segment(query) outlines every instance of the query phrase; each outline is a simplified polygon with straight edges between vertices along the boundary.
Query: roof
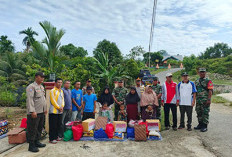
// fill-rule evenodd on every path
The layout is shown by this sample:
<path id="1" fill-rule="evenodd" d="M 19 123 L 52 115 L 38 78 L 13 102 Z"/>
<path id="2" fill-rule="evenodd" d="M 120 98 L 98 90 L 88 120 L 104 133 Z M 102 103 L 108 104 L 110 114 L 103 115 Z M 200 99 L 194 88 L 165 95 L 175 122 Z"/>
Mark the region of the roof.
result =
<path id="1" fill-rule="evenodd" d="M 183 56 L 178 54 L 176 55 L 172 55 L 164 56 L 164 57 L 162 61 L 168 60 L 169 59 L 173 59 L 179 61 L 183 61 Z"/>

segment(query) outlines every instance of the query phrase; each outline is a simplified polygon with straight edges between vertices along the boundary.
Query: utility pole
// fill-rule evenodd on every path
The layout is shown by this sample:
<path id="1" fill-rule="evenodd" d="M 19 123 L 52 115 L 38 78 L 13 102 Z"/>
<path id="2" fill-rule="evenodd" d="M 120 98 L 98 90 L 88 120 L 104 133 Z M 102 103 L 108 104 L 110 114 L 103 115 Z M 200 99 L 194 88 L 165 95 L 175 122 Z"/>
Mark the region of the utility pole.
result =
<path id="1" fill-rule="evenodd" d="M 152 18 L 151 29 L 150 34 L 149 49 L 149 53 L 148 51 L 149 55 L 149 68 L 150 66 L 150 57 L 151 59 L 150 54 L 151 50 L 153 41 L 154 28 L 155 24 L 156 10 L 157 4 L 157 0 L 154 0 L 153 9 Z"/>

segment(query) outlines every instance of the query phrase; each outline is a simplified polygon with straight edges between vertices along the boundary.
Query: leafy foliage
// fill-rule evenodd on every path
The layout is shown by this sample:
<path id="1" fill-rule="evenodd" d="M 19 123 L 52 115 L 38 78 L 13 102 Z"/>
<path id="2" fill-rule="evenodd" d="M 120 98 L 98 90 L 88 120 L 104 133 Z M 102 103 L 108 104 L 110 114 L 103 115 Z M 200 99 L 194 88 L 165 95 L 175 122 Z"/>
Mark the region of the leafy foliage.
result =
<path id="1" fill-rule="evenodd" d="M 34 35 L 37 35 L 38 37 L 38 33 L 34 31 L 33 31 L 31 27 L 28 27 L 28 28 L 24 30 L 19 32 L 19 34 L 25 34 L 26 36 L 23 40 L 23 42 L 22 43 L 27 47 L 26 50 L 28 53 L 30 49 L 30 47 L 35 40 L 34 37 Z"/>
<path id="2" fill-rule="evenodd" d="M 222 43 L 217 43 L 215 44 L 213 45 L 215 46 L 212 46 L 206 49 L 205 52 L 200 54 L 199 59 L 210 59 L 217 58 L 226 57 L 231 54 L 232 54 L 232 48 L 229 47 L 228 44 Z"/>
<path id="3" fill-rule="evenodd" d="M 121 63 L 123 59 L 121 52 L 117 46 L 114 42 L 111 42 L 105 39 L 104 40 L 99 42 L 93 52 L 94 56 L 97 59 L 101 59 L 99 58 L 98 57 L 100 53 L 108 54 L 109 62 L 112 66 L 115 66 Z"/>
<path id="4" fill-rule="evenodd" d="M 13 44 L 12 41 L 11 41 L 7 39 L 9 37 L 5 36 L 2 35 L 0 38 L 0 55 L 2 55 L 8 52 L 14 52 L 15 49 Z"/>
<path id="5" fill-rule="evenodd" d="M 63 54 L 67 56 L 69 56 L 69 58 L 80 57 L 86 57 L 84 56 L 88 55 L 87 49 L 86 51 L 83 47 L 77 47 L 70 43 L 71 44 L 61 46 L 60 48 L 60 52 L 62 56 Z"/>
<path id="6" fill-rule="evenodd" d="M 56 62 L 57 56 L 59 53 L 59 48 L 61 44 L 60 41 L 63 36 L 65 33 L 65 31 L 63 29 L 57 30 L 51 23 L 47 21 L 44 21 L 39 23 L 40 25 L 43 29 L 46 35 L 46 37 L 42 40 L 42 44 L 41 42 L 35 41 L 32 43 L 33 49 L 33 53 L 34 57 L 41 61 L 44 64 L 42 65 L 46 65 L 50 68 L 51 72 L 54 72 L 55 69 L 54 69 Z M 45 45 L 47 46 L 44 46 Z"/>

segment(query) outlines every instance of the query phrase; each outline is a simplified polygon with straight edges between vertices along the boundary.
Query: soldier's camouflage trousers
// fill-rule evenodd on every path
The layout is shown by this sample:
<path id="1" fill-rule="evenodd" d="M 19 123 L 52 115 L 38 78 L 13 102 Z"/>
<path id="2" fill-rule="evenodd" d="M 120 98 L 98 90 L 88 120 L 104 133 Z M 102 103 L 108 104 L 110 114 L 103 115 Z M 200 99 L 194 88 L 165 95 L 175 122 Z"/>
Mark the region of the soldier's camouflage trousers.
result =
<path id="1" fill-rule="evenodd" d="M 156 108 L 156 119 L 159 119 L 161 122 L 161 100 L 158 100 L 159 107 L 158 105 Z"/>
<path id="2" fill-rule="evenodd" d="M 199 124 L 200 123 L 208 124 L 209 123 L 209 119 L 210 105 L 208 105 L 207 106 L 206 101 L 201 101 L 197 100 L 196 105 L 196 109 L 195 107 L 196 111 Z"/>

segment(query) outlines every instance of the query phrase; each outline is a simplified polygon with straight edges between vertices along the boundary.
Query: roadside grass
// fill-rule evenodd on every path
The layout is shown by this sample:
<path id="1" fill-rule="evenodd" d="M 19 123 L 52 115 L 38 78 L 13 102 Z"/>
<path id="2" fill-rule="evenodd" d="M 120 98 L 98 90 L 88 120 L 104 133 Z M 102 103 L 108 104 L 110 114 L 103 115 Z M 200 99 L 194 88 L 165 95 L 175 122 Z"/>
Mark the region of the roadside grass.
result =
<path id="1" fill-rule="evenodd" d="M 214 79 L 216 80 L 212 80 L 215 85 L 232 85 L 232 80 L 218 80 Z"/>
<path id="2" fill-rule="evenodd" d="M 229 103 L 231 102 L 226 99 L 220 96 L 214 95 L 212 97 L 212 103 Z"/>
<path id="3" fill-rule="evenodd" d="M 216 85 L 232 85 L 232 80 L 228 80 L 216 79 L 212 79 L 213 84 Z M 173 74 L 173 81 L 177 83 L 181 81 L 181 73 L 185 70 L 180 70 L 182 71 L 178 71 L 174 73 Z M 195 80 L 199 78 L 199 76 L 197 75 L 189 75 L 189 80 L 195 82 Z"/>
<path id="4" fill-rule="evenodd" d="M 158 73 L 161 72 L 169 70 L 167 69 L 159 69 L 149 68 L 149 69 L 152 75 L 153 73 L 153 75 Z"/>

